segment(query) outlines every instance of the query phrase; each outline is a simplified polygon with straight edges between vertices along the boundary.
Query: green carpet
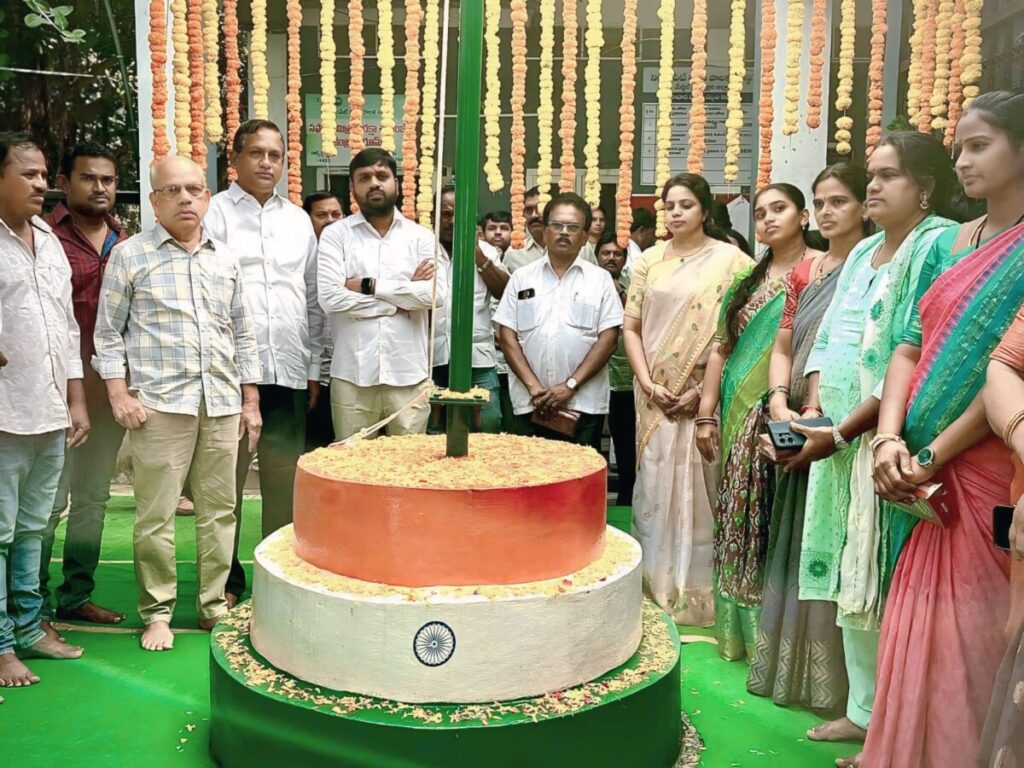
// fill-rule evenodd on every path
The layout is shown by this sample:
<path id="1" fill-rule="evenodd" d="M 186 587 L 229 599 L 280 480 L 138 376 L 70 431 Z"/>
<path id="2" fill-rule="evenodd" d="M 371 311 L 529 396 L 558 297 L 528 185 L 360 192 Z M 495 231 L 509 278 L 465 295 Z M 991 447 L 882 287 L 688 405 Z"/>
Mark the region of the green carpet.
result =
<path id="1" fill-rule="evenodd" d="M 85 646 L 86 654 L 79 662 L 33 661 L 31 665 L 43 680 L 36 686 L 2 692 L 7 699 L 0 709 L 0 764 L 6 768 L 36 768 L 41 765 L 90 768 L 144 764 L 149 768 L 195 768 L 214 765 L 207 753 L 209 705 L 209 638 L 206 634 L 179 633 L 172 652 L 156 654 L 140 651 L 135 634 L 110 634 L 72 630 L 65 633 L 69 641 Z M 834 758 L 856 751 L 856 745 L 825 745 L 808 742 L 803 735 L 819 719 L 804 711 L 782 709 L 745 692 L 746 664 L 721 662 L 710 643 L 695 642 L 682 647 L 682 704 L 707 746 L 699 764 L 708 768 L 747 766 L 821 767 L 830 765 Z M 127 612 L 130 627 L 141 626 L 134 612 L 135 588 L 131 557 L 132 498 L 116 497 L 109 508 L 103 546 L 95 596 L 98 603 Z M 183 628 L 195 627 L 194 535 L 192 518 L 177 518 L 176 527 L 181 585 L 173 626 Z M 250 501 L 244 507 L 241 558 L 249 561 L 258 536 L 259 501 Z M 609 508 L 609 523 L 629 531 L 629 508 Z M 59 558 L 62 545 L 63 527 L 54 554 Z M 59 562 L 50 567 L 59 584 Z M 681 628 L 682 634 L 698 634 L 693 628 Z"/>

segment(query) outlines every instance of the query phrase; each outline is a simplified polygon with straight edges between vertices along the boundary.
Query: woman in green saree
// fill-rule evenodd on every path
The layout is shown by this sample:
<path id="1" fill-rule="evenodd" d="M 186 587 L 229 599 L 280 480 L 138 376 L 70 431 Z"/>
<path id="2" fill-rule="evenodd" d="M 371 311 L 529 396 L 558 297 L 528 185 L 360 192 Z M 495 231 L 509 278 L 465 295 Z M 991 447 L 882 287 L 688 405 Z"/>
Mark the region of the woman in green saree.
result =
<path id="1" fill-rule="evenodd" d="M 785 279 L 804 258 L 819 256 L 804 242 L 809 218 L 802 192 L 789 184 L 773 184 L 759 191 L 753 201 L 755 224 L 759 239 L 770 247 L 760 262 L 737 274 L 724 300 L 716 342 L 711 354 L 697 418 L 697 447 L 708 461 L 720 454 L 723 464 L 714 518 L 713 576 L 715 592 L 715 624 L 719 655 L 726 660 L 752 659 L 759 621 L 764 564 L 767 553 L 769 515 L 773 496 L 773 468 L 757 451 L 758 436 L 763 430 L 766 412 L 763 402 L 767 391 L 769 362 L 785 301 Z M 720 407 L 721 433 L 713 414 Z"/>

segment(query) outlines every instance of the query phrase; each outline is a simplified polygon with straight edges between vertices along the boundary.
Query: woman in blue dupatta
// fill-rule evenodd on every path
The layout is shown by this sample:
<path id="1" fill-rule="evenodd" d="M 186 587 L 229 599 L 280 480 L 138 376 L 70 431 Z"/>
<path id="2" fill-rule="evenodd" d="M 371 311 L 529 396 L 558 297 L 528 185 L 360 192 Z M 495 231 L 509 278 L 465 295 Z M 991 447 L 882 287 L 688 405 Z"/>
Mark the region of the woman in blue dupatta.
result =
<path id="1" fill-rule="evenodd" d="M 998 662 L 1006 646 L 1009 558 L 992 545 L 992 507 L 1009 502 L 1013 473 L 1009 449 L 989 430 L 981 394 L 987 361 L 1024 300 L 1024 95 L 995 91 L 975 99 L 956 128 L 957 170 L 968 196 L 986 199 L 989 214 L 944 235 L 936 242 L 922 272 L 917 310 L 888 367 L 874 448 L 875 485 L 880 497 L 892 502 L 912 502 L 916 486 L 930 481 L 943 484 L 934 506 L 944 511 L 942 525 L 922 521 L 890 506 L 883 532 L 888 550 L 882 564 L 883 584 L 892 573 L 880 644 L 875 722 L 869 731 L 864 754 L 866 764 L 886 768 L 913 764 L 927 768 L 974 763 Z"/>

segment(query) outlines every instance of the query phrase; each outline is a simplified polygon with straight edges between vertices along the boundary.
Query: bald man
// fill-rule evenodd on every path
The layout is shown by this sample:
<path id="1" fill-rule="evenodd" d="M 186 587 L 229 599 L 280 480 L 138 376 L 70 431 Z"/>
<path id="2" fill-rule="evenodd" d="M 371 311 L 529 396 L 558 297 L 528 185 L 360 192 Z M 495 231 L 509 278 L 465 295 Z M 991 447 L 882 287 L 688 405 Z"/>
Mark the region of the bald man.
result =
<path id="1" fill-rule="evenodd" d="M 257 386 L 262 372 L 250 314 L 243 297 L 239 259 L 222 243 L 205 234 L 201 222 L 211 199 L 202 170 L 188 158 L 170 157 L 152 166 L 150 199 L 157 222 L 151 230 L 132 237 L 114 249 L 104 274 L 95 333 L 96 355 L 92 363 L 105 382 L 114 418 L 129 431 L 137 507 L 134 534 L 135 569 L 139 592 L 138 610 L 146 626 L 140 640 L 144 650 L 171 650 L 174 639 L 169 627 L 176 601 L 174 517 L 181 489 L 190 470 L 196 520 L 199 627 L 208 631 L 227 610 L 225 594 L 234 537 L 235 465 L 240 438 L 247 434 L 250 450 L 255 446 L 261 427 Z"/>

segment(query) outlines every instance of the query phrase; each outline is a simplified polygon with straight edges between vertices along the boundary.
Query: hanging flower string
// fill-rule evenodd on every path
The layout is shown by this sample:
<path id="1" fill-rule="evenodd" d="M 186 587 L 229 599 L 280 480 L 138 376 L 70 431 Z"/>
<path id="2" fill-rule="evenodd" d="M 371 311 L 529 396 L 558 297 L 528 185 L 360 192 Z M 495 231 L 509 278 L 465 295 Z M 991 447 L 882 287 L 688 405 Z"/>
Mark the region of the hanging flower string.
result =
<path id="1" fill-rule="evenodd" d="M 417 152 L 417 131 L 420 106 L 419 85 L 420 61 L 419 36 L 423 18 L 422 7 L 419 0 L 407 0 L 406 5 L 405 29 L 406 41 L 405 58 L 406 72 L 403 126 L 402 159 L 403 176 L 402 183 L 402 214 L 413 221 L 416 217 L 416 175 L 418 163 Z"/>
<path id="2" fill-rule="evenodd" d="M 353 155 L 365 148 L 363 121 L 363 112 L 365 101 L 363 86 L 365 47 L 363 43 L 363 29 L 362 0 L 349 0 L 348 7 L 349 16 L 350 76 L 348 99 L 350 112 L 349 117 L 349 146 Z"/>
<path id="3" fill-rule="evenodd" d="M 951 148 L 954 141 L 956 124 L 961 114 L 963 95 L 963 88 L 961 80 L 962 72 L 962 60 L 965 50 L 966 33 L 964 28 L 965 16 L 965 0 L 957 0 L 954 4 L 953 18 L 951 24 L 952 30 L 950 60 L 951 64 L 947 100 L 948 106 L 946 123 L 943 140 L 945 146 Z"/>
<path id="4" fill-rule="evenodd" d="M 910 49 L 907 102 L 908 118 L 911 125 L 917 126 L 919 119 L 922 88 L 923 30 L 925 24 L 927 0 L 913 0 L 913 25 L 911 34 L 909 38 Z"/>
<path id="5" fill-rule="evenodd" d="M 206 99 L 205 114 L 205 127 L 207 138 L 215 144 L 223 138 L 223 132 L 218 65 L 219 50 L 218 41 L 219 22 L 217 0 L 202 0 L 202 22 L 204 73 L 204 87 Z"/>
<path id="6" fill-rule="evenodd" d="M 269 104 L 268 100 L 269 80 L 267 65 L 267 0 L 251 0 L 251 7 L 253 27 L 251 47 L 252 85 L 253 90 L 252 99 L 254 118 L 264 120 L 269 119 Z"/>
<path id="7" fill-rule="evenodd" d="M 845 114 L 852 104 L 854 51 L 856 30 L 855 23 L 856 8 L 854 0 L 842 0 L 841 9 L 839 62 L 835 106 L 837 111 L 843 113 L 836 121 L 835 139 L 836 143 L 836 152 L 841 155 L 848 155 L 852 150 L 851 140 L 852 136 L 853 119 Z"/>
<path id="8" fill-rule="evenodd" d="M 936 52 L 937 54 L 936 36 L 937 0 L 929 0 L 925 5 L 926 15 L 922 28 L 921 47 L 921 90 L 919 96 L 917 110 L 918 117 L 917 126 L 918 131 L 927 133 L 931 131 L 931 98 L 935 83 Z"/>
<path id="9" fill-rule="evenodd" d="M 938 9 L 935 24 L 936 29 L 935 42 L 936 48 L 935 79 L 930 100 L 931 129 L 935 131 L 944 131 L 946 125 L 947 103 L 951 65 L 951 47 L 954 6 L 953 0 L 939 0 Z"/>
<path id="10" fill-rule="evenodd" d="M 887 29 L 886 19 L 887 7 L 887 0 L 872 0 L 871 52 L 870 56 L 868 86 L 868 112 L 866 138 L 866 153 L 869 158 L 880 142 L 882 137 L 883 81 L 884 58 Z"/>
<path id="11" fill-rule="evenodd" d="M 587 26 L 585 37 L 587 56 L 584 90 L 586 105 L 587 130 L 584 151 L 585 162 L 584 199 L 592 206 L 599 205 L 601 192 L 599 151 L 600 145 L 600 117 L 601 97 L 600 58 L 604 43 L 601 8 L 601 3 L 596 0 L 591 0 L 587 5 Z"/>
<path id="12" fill-rule="evenodd" d="M 298 206 L 302 204 L 302 144 L 301 129 L 302 125 L 301 108 L 301 62 L 300 38 L 302 18 L 301 0 L 287 0 L 287 22 L 288 26 L 287 43 L 288 56 L 287 65 L 287 88 L 286 101 L 288 140 L 287 155 L 287 180 L 289 199 Z"/>
<path id="13" fill-rule="evenodd" d="M 167 50 L 166 0 L 151 0 L 149 9 L 150 23 L 149 41 L 152 85 L 151 111 L 153 128 L 152 147 L 153 160 L 158 161 L 166 157 L 170 150 L 170 144 L 167 133 L 167 108 L 168 94 L 166 74 Z"/>
<path id="14" fill-rule="evenodd" d="M 786 73 L 784 95 L 784 122 L 782 131 L 785 136 L 795 135 L 799 129 L 800 101 L 800 81 L 803 40 L 804 0 L 789 0 L 787 7 L 787 32 Z"/>
<path id="15" fill-rule="evenodd" d="M 624 242 L 628 239 L 632 222 L 632 182 L 635 135 L 635 120 L 634 99 L 637 68 L 636 58 L 637 10 L 637 0 L 624 0 L 623 30 L 621 51 L 622 55 L 622 94 L 620 110 L 620 142 L 619 149 L 620 171 L 616 194 L 616 234 L 619 241 Z"/>
<path id="16" fill-rule="evenodd" d="M 395 98 L 394 77 L 395 57 L 394 48 L 392 0 L 378 0 L 378 36 L 379 40 L 378 55 L 378 65 L 380 70 L 381 96 L 381 147 L 393 154 L 396 148 L 395 135 L 396 116 L 394 102 Z"/>
<path id="17" fill-rule="evenodd" d="M 512 80 L 510 108 L 512 114 L 511 145 L 510 206 L 512 217 L 511 247 L 522 248 L 525 242 L 525 221 L 523 205 L 523 197 L 526 190 L 524 161 L 525 151 L 525 127 L 523 118 L 527 70 L 526 51 L 526 25 L 527 19 L 526 0 L 510 0 L 510 5 L 512 28 L 511 51 L 512 57 Z"/>
<path id="18" fill-rule="evenodd" d="M 440 11 L 439 0 L 427 0 L 426 4 L 423 55 L 423 74 L 421 134 L 417 210 L 420 224 L 433 230 L 433 205 L 434 201 L 433 186 L 434 181 L 438 99 L 438 70 L 440 55 Z"/>
<path id="19" fill-rule="evenodd" d="M 691 30 L 692 59 L 690 76 L 691 92 L 691 100 L 687 168 L 690 173 L 699 174 L 703 173 L 703 159 L 706 148 L 705 140 L 707 117 L 705 94 L 707 82 L 707 45 L 708 23 L 707 0 L 694 0 L 694 9 Z"/>
<path id="20" fill-rule="evenodd" d="M 657 93 L 658 106 L 656 132 L 655 184 L 657 189 L 661 190 L 670 177 L 669 148 L 671 137 L 672 90 L 674 75 L 675 0 L 661 0 L 658 13 L 661 24 L 659 70 Z M 655 202 L 657 216 L 656 225 L 656 233 L 660 238 L 667 234 L 663 204 L 659 195 Z"/>
<path id="21" fill-rule="evenodd" d="M 552 180 L 554 107 L 553 102 L 554 37 L 555 7 L 555 0 L 540 0 L 540 46 L 539 69 L 539 99 L 537 111 L 538 141 L 538 158 L 537 185 L 540 191 L 539 204 L 542 210 L 550 199 L 550 189 Z"/>
<path id="22" fill-rule="evenodd" d="M 176 150 L 178 155 L 189 157 L 192 155 L 191 136 L 190 73 L 188 53 L 187 0 L 171 0 L 172 24 L 174 105 L 174 130 Z"/>
<path id="23" fill-rule="evenodd" d="M 329 158 L 337 155 L 337 119 L 335 67 L 336 48 L 334 41 L 334 0 L 321 0 L 319 57 L 320 58 L 321 102 L 321 152 Z"/>
<path id="24" fill-rule="evenodd" d="M 773 163 L 772 150 L 774 111 L 774 94 L 777 39 L 776 18 L 776 0 L 765 0 L 762 9 L 761 44 L 761 76 L 759 110 L 759 119 L 760 137 L 757 188 L 761 188 L 771 183 L 772 167 Z"/>
<path id="25" fill-rule="evenodd" d="M 485 0 L 485 85 L 484 108 L 485 158 L 484 168 L 489 190 L 495 192 L 501 190 L 505 184 L 502 174 L 500 164 L 501 149 L 500 144 L 500 91 L 501 87 L 500 74 L 500 40 L 499 36 L 501 12 L 500 0 Z"/>
<path id="26" fill-rule="evenodd" d="M 983 0 L 966 0 L 964 25 L 965 35 L 964 53 L 961 59 L 962 72 L 961 77 L 963 92 L 963 103 L 962 108 L 966 109 L 979 93 L 978 83 L 982 74 L 982 64 L 981 47 L 982 43 L 981 26 L 981 17 L 983 6 Z"/>
<path id="27" fill-rule="evenodd" d="M 732 15 L 730 27 L 730 39 L 729 56 L 730 60 L 727 103 L 725 166 L 723 175 L 724 181 L 732 183 L 737 179 L 739 170 L 740 144 L 740 134 L 744 121 L 742 106 L 742 86 L 746 74 L 745 61 L 745 0 L 732 0 Z"/>
<path id="28" fill-rule="evenodd" d="M 237 13 L 237 0 L 223 0 L 223 19 L 226 69 L 225 74 L 225 118 L 226 144 L 230 148 L 240 123 L 240 102 L 241 92 L 240 63 L 238 44 L 238 35 L 239 29 Z M 237 175 L 234 165 L 230 163 L 227 170 L 228 181 L 234 181 Z"/>
<path id="29" fill-rule="evenodd" d="M 575 188 L 575 162 L 576 114 L 577 103 L 576 98 L 578 43 L 578 33 L 577 0 L 564 0 L 563 5 L 562 70 L 562 99 L 559 134 L 561 145 L 559 191 L 570 192 Z"/>
<path id="30" fill-rule="evenodd" d="M 827 6 L 827 0 L 814 0 L 812 8 L 809 79 L 807 97 L 808 110 L 806 120 L 807 126 L 813 129 L 820 128 L 823 104 L 823 72 L 825 60 L 823 55 L 826 41 L 825 23 Z"/>
<path id="31" fill-rule="evenodd" d="M 202 26 L 203 0 L 189 0 L 187 15 L 187 26 L 189 57 L 190 134 L 190 141 L 192 149 L 192 159 L 205 169 L 206 165 L 206 150 L 204 138 L 205 130 L 205 104 L 204 81 L 205 77 L 203 28 Z"/>

